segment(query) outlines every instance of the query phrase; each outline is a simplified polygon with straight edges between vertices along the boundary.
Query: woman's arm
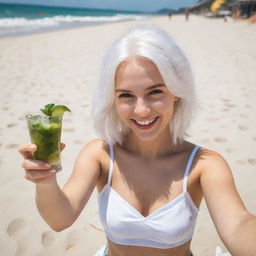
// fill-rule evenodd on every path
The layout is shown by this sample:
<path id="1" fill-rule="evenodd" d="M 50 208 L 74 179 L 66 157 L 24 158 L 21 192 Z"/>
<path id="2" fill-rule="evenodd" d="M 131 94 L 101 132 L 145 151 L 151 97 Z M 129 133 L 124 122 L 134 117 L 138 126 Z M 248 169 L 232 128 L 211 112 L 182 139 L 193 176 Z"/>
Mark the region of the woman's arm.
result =
<path id="1" fill-rule="evenodd" d="M 103 143 L 101 140 L 95 140 L 86 145 L 79 154 L 76 160 L 72 174 L 62 190 L 57 183 L 55 174 L 48 175 L 44 174 L 50 171 L 46 169 L 44 170 L 40 169 L 44 163 L 41 161 L 33 160 L 28 158 L 24 161 L 23 166 L 26 170 L 27 176 L 25 177 L 36 184 L 36 204 L 41 215 L 48 224 L 56 231 L 60 231 L 72 225 L 79 215 L 89 198 L 98 181 L 101 172 L 100 159 L 100 155 L 102 151 Z M 23 157 L 25 154 L 23 151 Z"/>
<path id="2" fill-rule="evenodd" d="M 200 153 L 201 165 L 201 176 L 200 181 L 204 197 L 211 216 L 219 235 L 230 252 L 234 256 L 256 256 L 256 217 L 249 213 L 242 201 L 236 189 L 231 171 L 225 159 L 220 155 L 218 153 L 206 150 L 202 150 Z"/>

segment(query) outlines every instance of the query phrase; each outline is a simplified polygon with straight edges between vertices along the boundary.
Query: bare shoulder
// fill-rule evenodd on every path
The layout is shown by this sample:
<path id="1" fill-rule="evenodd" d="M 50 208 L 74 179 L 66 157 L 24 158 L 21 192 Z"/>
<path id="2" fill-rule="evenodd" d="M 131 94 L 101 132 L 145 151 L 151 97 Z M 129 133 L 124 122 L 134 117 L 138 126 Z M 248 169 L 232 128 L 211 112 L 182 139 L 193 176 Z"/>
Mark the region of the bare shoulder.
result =
<path id="1" fill-rule="evenodd" d="M 239 213 L 245 209 L 240 197 L 236 188 L 234 179 L 231 168 L 225 159 L 220 153 L 207 149 L 203 148 L 200 153 L 200 167 L 201 173 L 200 178 L 200 182 L 204 197 L 210 211 L 214 216 L 216 212 L 216 209 L 226 209 L 226 203 L 229 202 L 228 207 L 235 209 Z"/>
<path id="2" fill-rule="evenodd" d="M 95 186 L 99 179 L 102 173 L 102 159 L 104 159 L 106 154 L 108 154 L 107 149 L 108 148 L 107 144 L 104 140 L 100 139 L 94 139 L 86 144 L 81 150 L 76 159 L 74 165 L 72 174 L 69 179 L 67 185 L 77 184 L 82 184 L 81 187 L 85 188 L 89 186 Z"/>
<path id="3" fill-rule="evenodd" d="M 213 150 L 207 148 L 201 147 L 199 151 L 199 155 L 202 160 L 205 161 L 223 161 L 223 160 L 225 161 L 224 157 L 219 153 Z"/>
<path id="4" fill-rule="evenodd" d="M 223 156 L 219 153 L 208 149 L 203 148 L 199 153 L 199 162 L 201 174 L 200 177 L 200 184 L 206 204 L 216 228 L 220 236 L 224 241 L 228 241 L 234 230 L 243 216 L 248 216 L 248 212 L 240 197 L 240 196 L 236 188 L 232 172 L 227 162 Z"/>
<path id="5" fill-rule="evenodd" d="M 108 146 L 106 142 L 102 139 L 97 138 L 89 142 L 85 145 L 84 146 L 81 150 L 79 154 L 79 157 L 84 157 L 84 155 L 88 155 L 92 156 L 96 159 L 100 160 L 102 156 L 102 154 L 106 153 L 107 150 L 108 152 Z"/>
<path id="6" fill-rule="evenodd" d="M 223 156 L 219 153 L 215 151 L 202 147 L 198 153 L 198 164 L 202 175 L 211 173 L 216 175 L 217 173 L 222 174 L 223 174 L 226 172 L 231 172 L 231 171 L 227 162 Z"/>
<path id="7" fill-rule="evenodd" d="M 84 150 L 88 150 L 94 152 L 94 153 L 98 153 L 102 151 L 100 150 L 106 150 L 107 148 L 107 144 L 103 139 L 97 138 L 98 139 L 94 139 L 88 142 L 82 149 L 82 151 Z"/>
<path id="8" fill-rule="evenodd" d="M 74 165 L 73 174 L 84 175 L 84 174 L 90 172 L 88 173 L 96 172 L 98 177 L 100 176 L 102 168 L 102 159 L 104 159 L 106 154 L 108 154 L 108 148 L 107 144 L 104 140 L 100 139 L 94 139 L 86 144 L 80 151 L 77 157 Z"/>

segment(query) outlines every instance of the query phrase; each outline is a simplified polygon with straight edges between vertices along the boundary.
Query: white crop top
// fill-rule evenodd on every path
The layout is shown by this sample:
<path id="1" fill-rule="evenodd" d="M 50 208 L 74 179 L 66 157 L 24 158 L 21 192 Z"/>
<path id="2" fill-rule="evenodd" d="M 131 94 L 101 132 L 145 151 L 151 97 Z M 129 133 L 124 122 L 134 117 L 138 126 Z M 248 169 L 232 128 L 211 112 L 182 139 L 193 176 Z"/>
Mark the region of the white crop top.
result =
<path id="1" fill-rule="evenodd" d="M 189 158 L 185 171 L 183 182 L 183 192 L 177 197 L 152 213 L 145 217 L 132 206 L 111 187 L 111 183 L 114 159 L 114 153 L 113 146 L 110 144 L 110 161 L 108 178 L 108 182 L 98 195 L 99 212 L 101 221 L 108 239 L 115 243 L 125 245 L 151 247 L 164 249 L 176 247 L 185 243 L 191 239 L 192 237 L 196 221 L 198 210 L 187 191 L 187 181 L 193 160 L 200 146 L 195 146 Z"/>

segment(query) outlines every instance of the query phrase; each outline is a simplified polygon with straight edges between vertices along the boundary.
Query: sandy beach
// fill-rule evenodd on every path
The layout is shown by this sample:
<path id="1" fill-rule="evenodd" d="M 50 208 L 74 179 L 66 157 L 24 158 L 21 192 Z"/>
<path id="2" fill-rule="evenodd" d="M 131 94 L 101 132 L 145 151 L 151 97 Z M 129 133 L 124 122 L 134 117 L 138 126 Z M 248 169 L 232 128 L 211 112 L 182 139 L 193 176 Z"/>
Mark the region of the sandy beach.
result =
<path id="1" fill-rule="evenodd" d="M 226 22 L 221 19 L 208 19 L 192 15 L 188 23 L 183 15 L 173 16 L 171 20 L 164 16 L 150 19 L 99 25 L 53 32 L 0 39 L 0 80 L 1 92 L 0 109 L 1 113 L 0 132 L 0 206 L 1 210 L 0 233 L 0 256 L 79 256 L 92 256 L 105 241 L 105 236 L 98 215 L 96 191 L 74 225 L 65 231 L 58 233 L 52 231 L 40 216 L 36 208 L 34 196 L 36 186 L 24 179 L 21 164 L 22 159 L 17 150 L 19 144 L 29 142 L 29 137 L 25 120 L 25 114 L 39 109 L 44 105 L 52 102 L 66 105 L 73 111 L 64 116 L 62 141 L 67 145 L 62 154 L 63 171 L 58 174 L 58 182 L 62 186 L 70 175 L 77 154 L 83 145 L 96 136 L 93 130 L 90 115 L 91 96 L 98 79 L 100 61 L 108 45 L 122 33 L 138 24 L 154 24 L 164 29 L 172 36 L 185 52 L 191 62 L 194 73 L 200 107 L 196 118 L 190 130 L 189 140 L 197 144 L 217 151 L 225 157 L 231 167 L 238 190 L 245 204 L 252 214 L 256 214 L 256 185 L 256 123 L 255 118 L 256 78 L 255 74 L 256 60 L 256 25 L 240 21 L 235 23 L 230 19 Z M 192 244 L 192 250 L 195 256 L 214 256 L 217 245 L 226 251 L 214 227 L 204 201 L 201 206 Z"/>

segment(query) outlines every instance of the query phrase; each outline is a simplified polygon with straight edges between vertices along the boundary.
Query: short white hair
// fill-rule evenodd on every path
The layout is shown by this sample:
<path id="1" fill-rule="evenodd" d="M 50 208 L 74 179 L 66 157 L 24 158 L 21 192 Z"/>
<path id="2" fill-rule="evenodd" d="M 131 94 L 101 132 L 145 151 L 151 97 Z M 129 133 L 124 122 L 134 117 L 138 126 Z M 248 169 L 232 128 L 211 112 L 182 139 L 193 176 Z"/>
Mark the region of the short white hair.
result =
<path id="1" fill-rule="evenodd" d="M 115 103 L 115 81 L 116 71 L 120 64 L 129 58 L 138 56 L 147 58 L 156 65 L 169 91 L 180 99 L 175 104 L 174 113 L 169 125 L 172 136 L 172 140 L 174 144 L 184 139 L 188 128 L 194 115 L 196 105 L 196 99 L 194 89 L 194 81 L 192 71 L 188 60 L 182 51 L 168 34 L 161 29 L 152 26 L 144 25 L 140 25 L 130 31 L 118 39 L 110 46 L 105 55 L 102 62 L 100 77 L 98 85 L 95 92 L 92 104 L 92 117 L 94 126 L 99 135 L 108 143 L 114 144 L 117 143 L 122 144 L 122 140 L 129 130 L 129 129 L 120 119 L 116 110 Z"/>

